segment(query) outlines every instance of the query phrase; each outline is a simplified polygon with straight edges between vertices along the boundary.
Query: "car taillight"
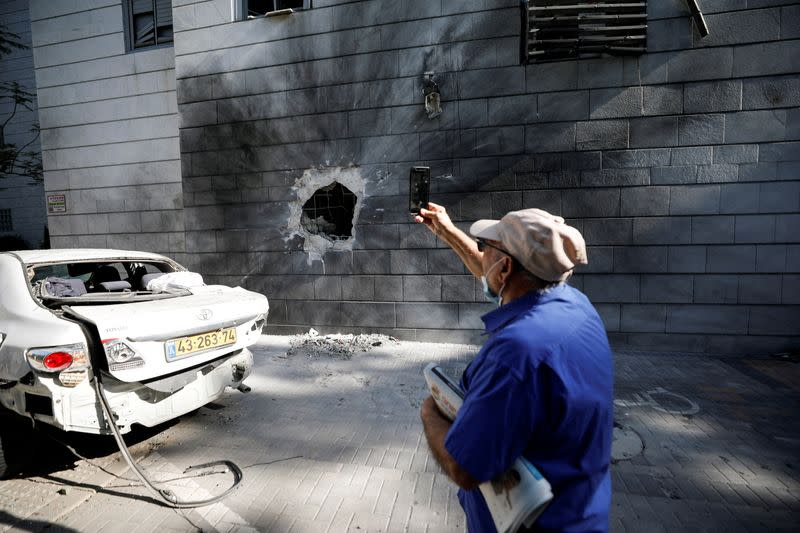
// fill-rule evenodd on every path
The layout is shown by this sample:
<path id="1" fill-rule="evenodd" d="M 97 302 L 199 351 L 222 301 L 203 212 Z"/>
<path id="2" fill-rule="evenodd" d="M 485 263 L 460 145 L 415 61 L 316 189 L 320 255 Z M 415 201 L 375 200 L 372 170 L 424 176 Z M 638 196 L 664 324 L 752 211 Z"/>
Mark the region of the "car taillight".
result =
<path id="1" fill-rule="evenodd" d="M 144 365 L 144 360 L 138 356 L 134 349 L 121 340 L 117 339 L 106 339 L 102 341 L 109 363 L 109 370 L 125 370 L 139 367 Z"/>
<path id="2" fill-rule="evenodd" d="M 52 371 L 57 371 L 64 370 L 72 364 L 73 360 L 72 355 L 66 352 L 54 352 L 46 355 L 42 363 L 46 368 Z"/>
<path id="3" fill-rule="evenodd" d="M 106 354 L 111 361 L 115 363 L 123 363 L 128 361 L 136 355 L 134 350 L 121 340 L 115 339 L 107 339 L 102 341 Z"/>
<path id="4" fill-rule="evenodd" d="M 257 316 L 254 322 L 251 327 L 251 331 L 258 331 L 260 332 L 266 323 L 266 319 L 264 314 L 262 314 Z"/>
<path id="5" fill-rule="evenodd" d="M 71 370 L 60 372 L 58 378 L 59 382 L 63 385 L 71 388 L 75 387 L 85 380 L 88 375 L 88 371 L 85 369 L 75 370 Z"/>
<path id="6" fill-rule="evenodd" d="M 30 365 L 33 369 L 42 372 L 59 372 L 68 368 L 72 369 L 82 369 L 88 367 L 88 360 L 86 354 L 86 350 L 84 344 L 74 344 L 52 347 L 31 348 L 27 352 L 27 358 Z"/>

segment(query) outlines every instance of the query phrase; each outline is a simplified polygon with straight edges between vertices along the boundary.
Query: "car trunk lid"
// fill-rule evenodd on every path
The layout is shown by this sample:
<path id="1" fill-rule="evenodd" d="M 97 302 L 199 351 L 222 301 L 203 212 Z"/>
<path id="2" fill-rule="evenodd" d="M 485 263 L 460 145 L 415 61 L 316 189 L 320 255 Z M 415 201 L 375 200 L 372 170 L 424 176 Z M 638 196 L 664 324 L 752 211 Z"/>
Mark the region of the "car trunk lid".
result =
<path id="1" fill-rule="evenodd" d="M 151 301 L 102 305 L 75 305 L 64 308 L 69 314 L 95 325 L 105 346 L 113 342 L 122 342 L 133 350 L 137 356 L 129 363 L 120 364 L 108 357 L 109 369 L 112 375 L 121 381 L 132 382 L 159 378 L 217 358 L 227 353 L 241 349 L 254 342 L 253 336 L 261 333 L 252 329 L 254 321 L 268 312 L 266 296 L 239 288 L 220 286 L 205 286 L 191 289 L 187 295 Z M 208 343 L 195 337 L 204 334 Z M 188 339 L 200 340 L 192 346 Z"/>

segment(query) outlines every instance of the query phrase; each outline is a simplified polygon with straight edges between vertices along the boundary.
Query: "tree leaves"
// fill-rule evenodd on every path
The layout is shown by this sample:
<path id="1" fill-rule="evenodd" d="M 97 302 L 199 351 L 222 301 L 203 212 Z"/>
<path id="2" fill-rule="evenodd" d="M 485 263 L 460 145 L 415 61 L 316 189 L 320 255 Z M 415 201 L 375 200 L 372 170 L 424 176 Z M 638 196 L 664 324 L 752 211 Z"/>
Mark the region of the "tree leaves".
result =
<path id="1" fill-rule="evenodd" d="M 29 48 L 21 40 L 19 35 L 9 31 L 7 26 L 3 24 L 0 24 L 0 57 L 7 55 L 14 51 L 15 49 L 20 50 Z"/>

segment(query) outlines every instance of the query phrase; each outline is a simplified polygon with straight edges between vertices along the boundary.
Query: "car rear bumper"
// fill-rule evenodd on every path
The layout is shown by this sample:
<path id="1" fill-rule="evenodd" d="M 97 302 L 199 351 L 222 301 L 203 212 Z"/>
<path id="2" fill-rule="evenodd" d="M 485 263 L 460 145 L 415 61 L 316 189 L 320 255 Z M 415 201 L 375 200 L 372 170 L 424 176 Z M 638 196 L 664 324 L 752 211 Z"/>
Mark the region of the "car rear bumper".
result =
<path id="1" fill-rule="evenodd" d="M 253 363 L 252 353 L 246 348 L 225 359 L 187 371 L 183 380 L 190 381 L 174 392 L 162 392 L 141 383 L 124 383 L 107 377 L 102 384 L 121 433 L 129 432 L 133 423 L 151 427 L 170 420 L 197 409 L 221 396 L 227 387 L 237 387 L 250 373 Z M 67 431 L 101 434 L 110 434 L 92 384 L 87 378 L 74 388 L 64 387 L 54 378 L 39 376 L 33 385 L 17 385 L 12 389 L 0 390 L 0 403 L 11 410 Z"/>

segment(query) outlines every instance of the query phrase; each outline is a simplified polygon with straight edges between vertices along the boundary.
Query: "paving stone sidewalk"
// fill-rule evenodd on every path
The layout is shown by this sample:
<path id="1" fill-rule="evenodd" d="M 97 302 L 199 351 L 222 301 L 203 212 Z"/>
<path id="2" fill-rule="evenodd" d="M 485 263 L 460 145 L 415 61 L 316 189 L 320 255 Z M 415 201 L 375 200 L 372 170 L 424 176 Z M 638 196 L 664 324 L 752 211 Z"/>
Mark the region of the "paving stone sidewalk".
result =
<path id="1" fill-rule="evenodd" d="M 57 463 L 19 479 L 0 481 L 0 530 L 49 531 L 393 531 L 434 532 L 465 531 L 464 519 L 451 484 L 428 455 L 417 412 L 425 393 L 420 371 L 428 361 L 438 361 L 455 376 L 475 354 L 476 346 L 386 342 L 349 358 L 340 354 L 286 352 L 292 337 L 263 336 L 256 348 L 256 368 L 247 382 L 253 391 L 245 395 L 235 392 L 168 427 L 139 439 L 133 452 L 156 480 L 167 480 L 181 497 L 196 499 L 221 492 L 230 484 L 230 475 L 218 474 L 184 479 L 184 468 L 216 459 L 231 459 L 244 469 L 245 477 L 239 489 L 224 501 L 207 507 L 177 511 L 158 506 L 115 454 L 96 453 L 87 461 Z M 619 532 L 684 531 L 794 531 L 800 520 L 800 460 L 800 364 L 766 358 L 725 359 L 708 356 L 625 352 L 616 354 L 616 418 L 622 447 L 633 456 L 612 466 L 614 493 L 611 530 Z"/>

